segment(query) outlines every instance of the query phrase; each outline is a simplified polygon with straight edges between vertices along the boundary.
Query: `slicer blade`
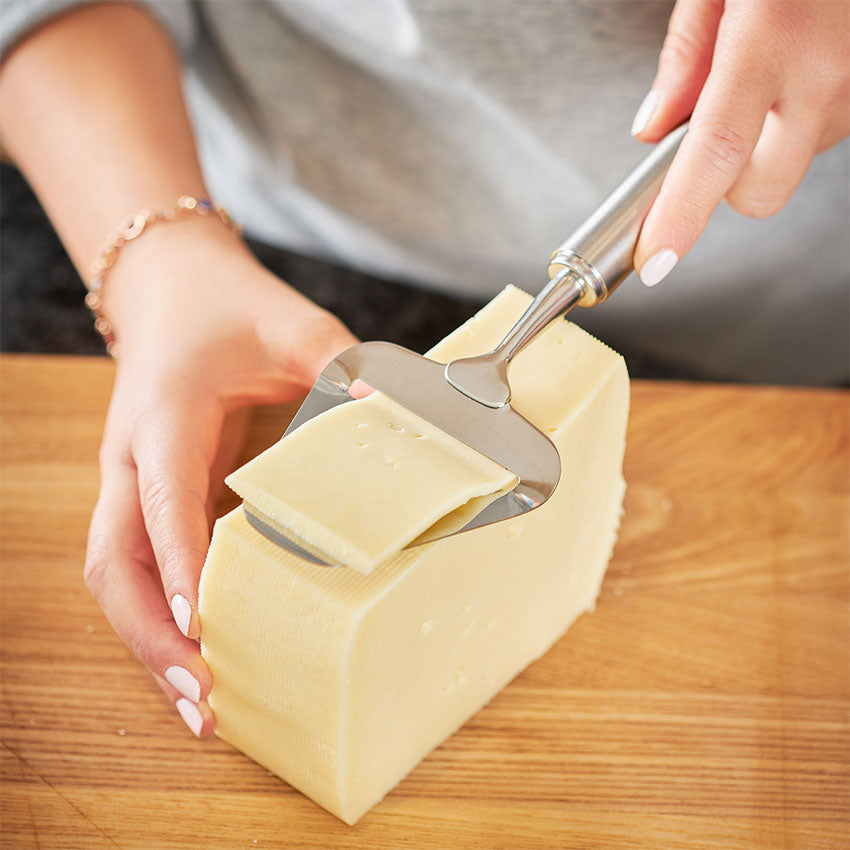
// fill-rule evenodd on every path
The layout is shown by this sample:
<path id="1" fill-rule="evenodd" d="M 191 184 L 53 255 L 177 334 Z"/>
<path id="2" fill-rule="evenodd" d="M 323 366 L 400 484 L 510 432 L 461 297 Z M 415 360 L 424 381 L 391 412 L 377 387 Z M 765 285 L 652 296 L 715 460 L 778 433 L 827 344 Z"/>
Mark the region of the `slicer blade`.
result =
<path id="1" fill-rule="evenodd" d="M 560 477 L 560 457 L 554 444 L 533 425 L 508 405 L 496 409 L 480 404 L 453 387 L 445 378 L 445 365 L 388 342 L 368 342 L 353 346 L 340 354 L 325 367 L 285 432 L 284 438 L 315 416 L 341 404 L 356 400 L 351 393 L 352 385 L 359 381 L 379 391 L 516 475 L 518 480 L 514 489 L 491 502 L 462 527 L 442 536 L 450 536 L 522 514 L 543 504 L 554 491 Z M 315 563 L 329 563 L 277 531 L 249 506 L 243 508 L 251 525 L 273 542 Z M 418 540 L 408 546 L 420 545 L 425 540 Z"/>

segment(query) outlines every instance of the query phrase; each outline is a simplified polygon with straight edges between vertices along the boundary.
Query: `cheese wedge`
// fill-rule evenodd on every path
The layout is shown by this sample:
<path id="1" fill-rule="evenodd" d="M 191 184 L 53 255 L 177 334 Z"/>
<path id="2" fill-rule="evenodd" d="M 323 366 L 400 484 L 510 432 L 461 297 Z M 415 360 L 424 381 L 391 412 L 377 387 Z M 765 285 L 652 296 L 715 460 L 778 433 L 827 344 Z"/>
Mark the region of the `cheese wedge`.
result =
<path id="1" fill-rule="evenodd" d="M 346 565 L 367 573 L 440 521 L 443 527 L 446 516 L 472 502 L 476 512 L 482 508 L 482 498 L 512 489 L 518 480 L 511 472 L 377 391 L 364 398 L 330 409 L 310 420 L 228 477 L 225 482 L 252 507 L 329 562 Z"/>
<path id="2" fill-rule="evenodd" d="M 616 535 L 624 489 L 621 472 L 628 407 L 628 378 L 622 358 L 571 323 L 557 321 L 516 357 L 510 373 L 514 407 L 551 437 L 561 453 L 562 477 L 549 502 L 525 515 L 401 552 L 366 575 L 351 569 L 314 566 L 286 552 L 252 529 L 239 508 L 217 522 L 200 586 L 201 645 L 215 682 L 209 700 L 217 721 L 216 733 L 349 824 L 356 822 L 432 750 L 553 644 L 580 614 L 593 608 Z M 526 308 L 531 297 L 510 287 L 428 355 L 441 362 L 490 350 Z"/>

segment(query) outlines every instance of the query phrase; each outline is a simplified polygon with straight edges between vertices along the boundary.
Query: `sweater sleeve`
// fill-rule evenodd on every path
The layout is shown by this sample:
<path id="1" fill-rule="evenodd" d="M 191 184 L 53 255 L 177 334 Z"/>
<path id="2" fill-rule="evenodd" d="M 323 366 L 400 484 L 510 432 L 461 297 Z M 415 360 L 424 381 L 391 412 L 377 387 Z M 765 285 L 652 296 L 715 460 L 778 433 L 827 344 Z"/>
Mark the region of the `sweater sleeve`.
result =
<path id="1" fill-rule="evenodd" d="M 9 50 L 36 28 L 50 19 L 95 0 L 3 0 L 0 10 L 0 60 L 6 56 Z M 172 37 L 182 55 L 186 54 L 193 44 L 196 31 L 195 13 L 189 0 L 138 0 L 137 5 L 150 11 Z"/>

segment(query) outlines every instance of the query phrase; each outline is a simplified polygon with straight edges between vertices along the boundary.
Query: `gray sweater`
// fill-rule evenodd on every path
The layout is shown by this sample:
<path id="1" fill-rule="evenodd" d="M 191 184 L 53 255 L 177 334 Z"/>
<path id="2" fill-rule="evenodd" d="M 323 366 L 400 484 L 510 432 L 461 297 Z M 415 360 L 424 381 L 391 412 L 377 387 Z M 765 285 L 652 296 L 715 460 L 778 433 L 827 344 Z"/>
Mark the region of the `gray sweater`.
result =
<path id="1" fill-rule="evenodd" d="M 513 282 L 535 293 L 543 284 L 549 252 L 593 209 L 646 151 L 628 132 L 634 112 L 651 82 L 672 4 L 666 0 L 202 0 L 146 0 L 178 44 L 185 68 L 185 90 L 210 191 L 261 241 L 416 285 L 486 296 Z M 751 221 L 722 206 L 699 243 L 661 286 L 649 291 L 632 276 L 606 305 L 574 312 L 573 319 L 605 340 L 718 377 L 787 382 L 836 382 L 848 379 L 850 166 L 847 142 L 819 158 L 787 208 L 769 221 Z M 43 20 L 79 0 L 3 0 L 0 45 L 4 51 Z"/>

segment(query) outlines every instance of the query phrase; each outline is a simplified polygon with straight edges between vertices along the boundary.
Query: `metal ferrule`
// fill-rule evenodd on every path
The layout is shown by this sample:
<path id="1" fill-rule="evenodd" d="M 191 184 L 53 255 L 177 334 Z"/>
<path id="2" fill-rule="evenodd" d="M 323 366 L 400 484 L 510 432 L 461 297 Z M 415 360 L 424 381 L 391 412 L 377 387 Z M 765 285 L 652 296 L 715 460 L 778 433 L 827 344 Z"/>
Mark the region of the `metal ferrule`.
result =
<path id="1" fill-rule="evenodd" d="M 579 306 L 590 307 L 603 301 L 634 270 L 634 253 L 643 222 L 660 189 L 670 165 L 687 131 L 686 123 L 673 131 L 654 147 L 651 151 L 585 222 L 553 252 L 548 271 L 551 279 L 566 267 L 575 270 L 586 283 L 586 289 L 579 302 Z"/>
<path id="2" fill-rule="evenodd" d="M 609 289 L 604 279 L 595 266 L 585 260 L 580 256 L 569 250 L 556 250 L 553 254 L 549 265 L 548 272 L 550 279 L 565 269 L 573 271 L 580 279 L 583 285 L 583 293 L 577 302 L 577 306 L 591 307 L 604 301 L 609 296 Z"/>

